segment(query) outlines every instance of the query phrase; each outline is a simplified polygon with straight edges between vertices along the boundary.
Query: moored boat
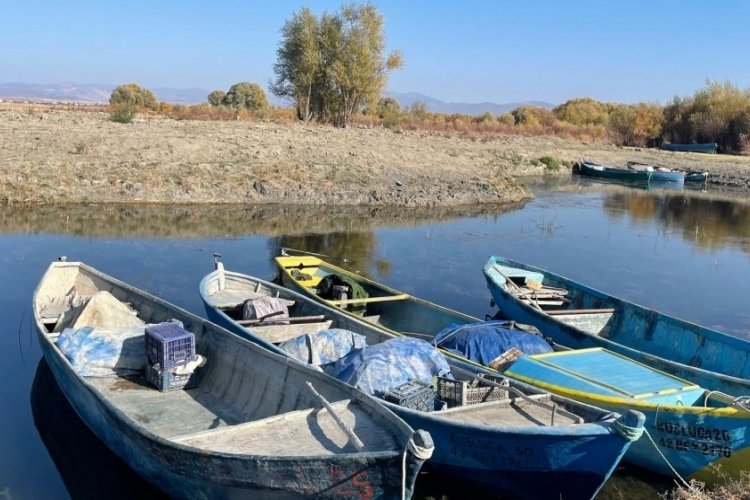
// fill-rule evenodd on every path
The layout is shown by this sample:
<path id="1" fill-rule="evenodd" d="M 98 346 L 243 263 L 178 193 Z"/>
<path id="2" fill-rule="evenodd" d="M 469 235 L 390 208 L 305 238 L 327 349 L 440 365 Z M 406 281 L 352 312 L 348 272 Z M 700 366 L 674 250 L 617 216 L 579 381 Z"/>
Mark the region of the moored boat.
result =
<path id="1" fill-rule="evenodd" d="M 709 391 L 692 383 L 653 369 L 623 356 L 600 348 L 591 348 L 522 356 L 503 372 L 515 378 L 564 396 L 622 413 L 633 409 L 645 414 L 647 435 L 636 442 L 629 448 L 624 460 L 672 477 L 676 472 L 683 479 L 694 479 L 710 484 L 738 478 L 749 469 L 750 445 L 750 402 L 715 391 Z"/>
<path id="2" fill-rule="evenodd" d="M 707 153 L 712 154 L 716 153 L 718 145 L 715 143 L 697 143 L 683 144 L 665 143 L 661 145 L 661 149 L 669 151 L 680 152 L 688 152 Z"/>
<path id="3" fill-rule="evenodd" d="M 739 396 L 750 395 L 750 363 L 748 359 L 750 341 L 701 326 L 637 305 L 542 269 L 493 255 L 482 268 L 493 299 L 503 316 L 519 322 L 533 325 L 554 341 L 570 348 L 603 347 L 660 370 L 690 381 L 708 389 Z"/>
<path id="4" fill-rule="evenodd" d="M 639 171 L 616 167 L 597 164 L 586 160 L 581 160 L 577 165 L 581 175 L 605 179 L 629 182 L 648 182 L 652 176 L 652 172 L 648 171 Z"/>
<path id="5" fill-rule="evenodd" d="M 464 406 L 457 402 L 449 408 L 422 411 L 384 401 L 385 405 L 410 423 L 429 431 L 435 442 L 435 452 L 426 465 L 430 468 L 496 492 L 501 491 L 525 498 L 590 498 L 595 495 L 627 447 L 626 438 L 615 430 L 619 424 L 638 431 L 642 424 L 641 415 L 635 412 L 619 418 L 593 407 L 549 394 L 522 383 L 497 377 L 498 372 L 447 356 L 454 382 L 438 379 L 450 388 L 452 398 L 458 394 L 470 399 L 483 391 L 474 405 Z M 218 262 L 217 269 L 202 280 L 200 290 L 209 319 L 278 353 L 287 353 L 279 346 L 304 334 L 311 345 L 316 333 L 345 329 L 365 337 L 368 346 L 376 346 L 402 337 L 384 325 L 408 327 L 424 336 L 433 335 L 454 320 L 465 324 L 477 319 L 417 300 L 409 300 L 407 294 L 391 293 L 365 285 L 371 295 L 354 299 L 339 299 L 336 303 L 345 306 L 363 306 L 351 311 L 327 304 L 312 294 L 295 291 L 244 274 L 228 271 Z M 347 271 L 329 266 L 316 257 L 302 256 L 279 262 L 291 264 L 296 276 L 318 283 L 327 276 L 344 276 Z M 247 301 L 270 296 L 288 304 L 288 317 L 277 320 L 240 319 Z M 487 389 L 504 391 L 491 394 Z M 541 473 L 546 480 L 538 481 Z"/>
<path id="6" fill-rule="evenodd" d="M 683 183 L 686 178 L 686 173 L 682 171 L 674 170 L 662 166 L 650 165 L 631 161 L 627 161 L 627 169 L 638 172 L 651 172 L 650 181 Z"/>
<path id="7" fill-rule="evenodd" d="M 41 350 L 59 387 L 86 425 L 125 463 L 151 483 L 173 498 L 242 498 L 256 496 L 280 498 L 319 497 L 372 497 L 397 498 L 411 495 L 415 479 L 433 444 L 427 432 L 414 430 L 372 398 L 301 363 L 273 353 L 162 300 L 78 262 L 54 262 L 47 270 L 34 292 L 33 309 Z M 156 390 L 142 371 L 147 358 L 143 331 L 148 323 L 165 324 L 174 330 L 177 325 L 193 335 L 193 347 L 206 363 L 188 375 L 181 371 L 189 365 L 171 369 L 166 391 Z M 189 376 L 188 385 L 171 385 L 182 376 Z M 93 354 L 105 342 L 107 356 Z M 74 356 L 71 349 L 75 346 L 83 348 Z M 94 338 L 101 342 L 85 343 Z"/>

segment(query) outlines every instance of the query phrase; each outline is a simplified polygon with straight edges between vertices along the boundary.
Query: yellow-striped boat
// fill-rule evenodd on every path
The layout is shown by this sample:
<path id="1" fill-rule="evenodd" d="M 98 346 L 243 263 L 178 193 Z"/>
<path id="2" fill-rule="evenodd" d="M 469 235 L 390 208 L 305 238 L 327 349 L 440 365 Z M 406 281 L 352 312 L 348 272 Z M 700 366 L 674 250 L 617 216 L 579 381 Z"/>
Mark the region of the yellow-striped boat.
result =
<path id="1" fill-rule="evenodd" d="M 726 478 L 738 478 L 743 471 L 750 470 L 750 409 L 747 401 L 715 391 L 709 391 L 689 382 L 651 368 L 621 355 L 602 348 L 589 348 L 523 356 L 512 364 L 504 373 L 508 376 L 531 384 L 557 394 L 620 413 L 635 409 L 646 416 L 646 435 L 634 443 L 627 452 L 625 460 L 661 473 L 699 480 L 710 484 Z"/>

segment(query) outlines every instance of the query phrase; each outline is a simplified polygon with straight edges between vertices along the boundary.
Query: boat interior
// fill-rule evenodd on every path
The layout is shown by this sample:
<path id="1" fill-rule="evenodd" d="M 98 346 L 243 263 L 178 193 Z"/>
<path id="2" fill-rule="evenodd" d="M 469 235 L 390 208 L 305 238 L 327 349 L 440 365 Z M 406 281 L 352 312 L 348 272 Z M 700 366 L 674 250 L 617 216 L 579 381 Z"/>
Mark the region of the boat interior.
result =
<path id="1" fill-rule="evenodd" d="M 502 265 L 495 262 L 491 269 L 497 273 L 497 282 L 502 285 L 505 290 L 519 300 L 565 324 L 594 335 L 607 336 L 611 320 L 615 312 L 614 304 L 598 297 L 583 293 L 580 289 L 569 287 L 562 283 L 557 283 L 540 272 Z"/>
<path id="2" fill-rule="evenodd" d="M 66 361 L 56 342 L 64 328 L 71 325 L 80 327 L 77 318 L 84 317 L 86 325 L 106 331 L 117 329 L 123 319 L 106 310 L 86 311 L 90 298 L 98 294 L 109 293 L 145 325 L 177 320 L 194 335 L 196 353 L 204 357 L 207 362 L 190 376 L 192 388 L 175 389 L 163 392 L 150 384 L 143 375 L 82 377 L 89 389 L 124 413 L 131 424 L 162 438 L 210 452 L 282 456 L 310 456 L 385 450 L 402 451 L 406 433 L 402 424 L 380 410 L 372 401 L 362 400 L 346 386 L 332 383 L 322 374 L 264 350 L 181 310 L 75 263 L 63 263 L 49 269 L 35 296 L 35 311 L 39 325 L 52 348 L 58 352 L 61 367 Z"/>
<path id="3" fill-rule="evenodd" d="M 204 284 L 204 299 L 213 307 L 218 309 L 251 332 L 274 344 L 289 340 L 296 336 L 312 334 L 330 328 L 341 328 L 354 331 L 366 336 L 368 346 L 393 337 L 375 328 L 341 314 L 331 314 L 330 309 L 312 300 L 300 300 L 286 289 L 242 274 L 222 271 L 214 274 Z M 442 393 L 438 383 L 434 388 L 438 401 L 442 396 L 451 401 L 448 407 L 437 408 L 433 415 L 447 418 L 453 421 L 480 425 L 525 427 L 569 425 L 592 421 L 602 417 L 601 413 L 524 385 L 521 389 L 504 377 L 477 374 L 452 364 L 451 371 L 457 383 Z M 273 296 L 284 302 L 288 308 L 289 318 L 272 318 L 262 321 L 242 319 L 243 303 L 247 300 L 263 296 Z M 453 400 L 460 394 L 480 395 L 462 400 L 460 404 L 453 406 Z"/>

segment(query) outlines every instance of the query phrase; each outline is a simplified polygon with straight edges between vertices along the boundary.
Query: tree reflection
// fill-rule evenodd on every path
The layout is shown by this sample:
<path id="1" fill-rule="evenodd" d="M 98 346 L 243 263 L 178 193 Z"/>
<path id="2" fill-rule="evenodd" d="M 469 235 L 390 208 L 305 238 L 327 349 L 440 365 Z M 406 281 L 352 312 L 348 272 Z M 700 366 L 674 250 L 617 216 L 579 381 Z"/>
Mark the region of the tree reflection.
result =
<path id="1" fill-rule="evenodd" d="M 704 249 L 713 249 L 730 246 L 739 247 L 750 254 L 750 247 L 747 242 L 750 241 L 750 205 L 737 200 L 719 199 L 708 196 L 682 192 L 645 193 L 638 191 L 607 192 L 603 207 L 610 218 L 619 219 L 627 215 L 636 221 L 656 221 L 660 228 L 673 234 L 680 234 L 685 239 Z"/>

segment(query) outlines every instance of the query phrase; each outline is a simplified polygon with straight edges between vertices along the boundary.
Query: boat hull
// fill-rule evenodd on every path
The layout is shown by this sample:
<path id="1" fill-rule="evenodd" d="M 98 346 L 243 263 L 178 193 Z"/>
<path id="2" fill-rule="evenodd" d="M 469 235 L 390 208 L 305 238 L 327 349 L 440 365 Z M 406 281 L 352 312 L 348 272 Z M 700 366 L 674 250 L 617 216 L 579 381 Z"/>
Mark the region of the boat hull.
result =
<path id="1" fill-rule="evenodd" d="M 501 490 L 525 498 L 592 498 L 606 481 L 628 447 L 623 437 L 616 432 L 611 424 L 618 416 L 608 415 L 591 408 L 604 418 L 597 422 L 566 427 L 564 431 L 559 427 L 541 427 L 519 432 L 519 428 L 478 425 L 441 418 L 434 414 L 410 410 L 387 402 L 382 403 L 412 426 L 429 431 L 435 444 L 435 451 L 425 467 L 494 491 Z M 214 322 L 239 335 L 281 354 L 286 353 L 240 325 L 208 300 L 208 291 L 219 278 L 215 272 L 206 276 L 201 283 L 200 289 L 207 316 Z M 291 297 L 296 301 L 308 301 L 330 314 L 348 318 L 350 330 L 378 329 L 388 336 L 398 336 L 397 332 L 378 327 L 342 310 L 310 297 L 303 287 L 288 286 Z M 477 320 L 436 305 L 432 320 L 428 319 L 427 302 L 412 298 L 407 307 L 422 324 L 434 324 L 437 318 L 449 322 L 453 319 L 463 323 Z M 479 366 L 456 358 L 446 357 L 452 366 L 475 371 L 480 370 Z M 241 277 L 238 273 L 226 272 L 227 279 Z M 396 320 L 381 317 L 382 321 L 394 325 Z M 550 480 L 538 481 L 541 473 Z M 268 287 L 278 286 L 271 283 L 263 282 Z"/>
<path id="2" fill-rule="evenodd" d="M 585 162 L 579 162 L 580 174 L 592 177 L 627 182 L 647 183 L 652 177 L 652 172 L 644 171 L 635 171 L 622 168 L 608 167 Z"/>
<path id="3" fill-rule="evenodd" d="M 686 152 L 707 153 L 712 154 L 716 153 L 717 148 L 717 144 L 713 143 L 680 144 L 665 143 L 661 145 L 661 149 L 669 151 L 680 152 Z"/>
<path id="4" fill-rule="evenodd" d="M 684 172 L 674 171 L 668 171 L 670 172 L 654 170 L 656 171 L 651 172 L 651 181 L 663 182 L 684 183 L 686 175 Z"/>
<path id="5" fill-rule="evenodd" d="M 750 350 L 750 342 L 662 314 L 616 298 L 544 270 L 499 257 L 491 257 L 484 267 L 485 278 L 493 300 L 504 317 L 539 328 L 545 336 L 562 345 L 574 349 L 601 347 L 621 354 L 657 369 L 690 381 L 710 390 L 717 390 L 728 394 L 743 395 L 750 394 L 750 365 L 747 361 L 747 354 Z M 594 334 L 563 322 L 517 299 L 502 287 L 503 278 L 492 267 L 496 265 L 506 266 L 544 275 L 545 284 L 575 291 L 575 308 L 580 309 L 613 308 L 614 312 L 600 334 Z"/>
<path id="6" fill-rule="evenodd" d="M 416 478 L 424 460 L 408 453 L 404 464 L 404 451 L 389 450 L 322 455 L 278 456 L 231 453 L 197 448 L 166 439 L 132 423 L 123 411 L 110 403 L 82 377 L 76 371 L 47 336 L 45 327 L 37 316 L 37 334 L 44 358 L 59 388 L 80 418 L 103 443 L 129 467 L 172 498 L 199 499 L 227 499 L 257 497 L 282 499 L 318 497 L 329 498 L 401 498 L 403 494 L 411 496 Z M 166 308 L 170 317 L 197 326 L 233 340 L 233 335 L 189 313 L 113 279 L 110 283 L 112 293 L 122 296 L 131 293 L 151 300 L 154 308 Z M 352 401 L 364 398 L 360 403 L 374 408 L 391 429 L 401 429 L 399 437 L 407 442 L 411 431 L 403 421 L 343 383 L 337 388 L 329 388 L 351 394 Z M 322 391 L 329 382 L 303 365 L 292 369 L 308 372 L 308 380 L 316 382 Z M 267 357 L 274 356 L 253 345 L 240 341 L 243 352 L 255 351 Z M 97 279 L 108 280 L 106 276 L 87 268 Z M 41 294 L 43 279 L 35 294 L 35 304 Z M 69 268 L 83 265 L 75 263 L 62 263 Z M 285 367 L 291 360 L 276 358 Z"/>
<path id="7" fill-rule="evenodd" d="M 710 484 L 730 478 L 739 478 L 747 466 L 750 455 L 750 435 L 747 430 L 750 423 L 750 412 L 732 407 L 700 407 L 664 404 L 613 397 L 606 397 L 570 386 L 555 385 L 546 380 L 531 377 L 527 372 L 517 374 L 511 366 L 509 374 L 513 377 L 554 393 L 623 414 L 629 411 L 639 411 L 646 416 L 644 428 L 647 434 L 632 444 L 624 456 L 626 461 L 668 476 L 674 476 L 675 472 L 685 479 L 691 478 Z"/>
<path id="8" fill-rule="evenodd" d="M 575 499 L 593 498 L 609 477 L 625 452 L 622 437 L 612 430 L 597 429 L 589 424 L 580 426 L 579 435 L 571 435 L 569 428 L 563 432 L 553 427 L 544 427 L 536 431 L 520 432 L 516 429 L 455 424 L 447 425 L 444 420 L 394 405 L 388 406 L 409 424 L 429 431 L 436 444 L 434 455 L 426 465 L 426 469 L 467 481 L 491 491 L 501 490 L 517 497 L 556 500 L 560 498 Z"/>

